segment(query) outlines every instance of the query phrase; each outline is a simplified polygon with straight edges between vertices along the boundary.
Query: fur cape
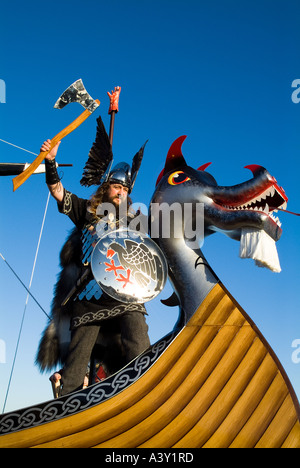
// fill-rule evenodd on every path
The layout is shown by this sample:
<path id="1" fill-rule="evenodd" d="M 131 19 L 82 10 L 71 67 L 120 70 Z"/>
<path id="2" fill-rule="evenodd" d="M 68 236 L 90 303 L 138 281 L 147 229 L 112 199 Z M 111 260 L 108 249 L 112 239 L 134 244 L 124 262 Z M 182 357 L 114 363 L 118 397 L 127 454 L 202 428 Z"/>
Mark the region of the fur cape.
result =
<path id="1" fill-rule="evenodd" d="M 61 270 L 58 276 L 57 282 L 54 287 L 54 295 L 51 306 L 50 319 L 42 335 L 38 348 L 36 358 L 36 364 L 39 368 L 41 372 L 59 370 L 64 364 L 67 357 L 69 345 L 71 339 L 70 324 L 72 313 L 72 299 L 69 300 L 65 306 L 61 306 L 62 302 L 79 278 L 81 273 L 81 231 L 75 227 L 70 233 L 60 253 L 60 264 Z M 98 363 L 101 363 L 107 375 L 110 375 L 123 366 L 123 356 L 120 333 L 118 330 L 112 328 L 109 321 L 101 326 L 98 339 L 94 351 L 94 355 Z"/>

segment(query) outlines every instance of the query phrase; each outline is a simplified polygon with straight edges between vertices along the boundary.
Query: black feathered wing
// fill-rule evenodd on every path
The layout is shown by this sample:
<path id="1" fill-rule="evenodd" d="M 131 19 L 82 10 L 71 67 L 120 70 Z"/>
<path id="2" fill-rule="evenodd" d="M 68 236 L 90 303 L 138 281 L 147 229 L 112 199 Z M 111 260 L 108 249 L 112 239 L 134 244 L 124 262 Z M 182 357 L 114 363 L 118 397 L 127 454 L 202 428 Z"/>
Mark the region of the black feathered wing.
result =
<path id="1" fill-rule="evenodd" d="M 145 146 L 148 141 L 148 139 L 135 155 L 133 158 L 131 170 L 131 181 L 132 179 L 131 186 L 131 191 L 133 187 L 139 170 L 140 168 L 143 157 L 144 151 Z"/>
<path id="2" fill-rule="evenodd" d="M 85 166 L 82 178 L 80 182 L 82 186 L 100 185 L 102 177 L 105 174 L 113 159 L 112 147 L 107 133 L 102 120 L 100 116 L 97 119 L 97 123 L 96 138 L 91 149 L 89 153 L 88 159 Z"/>

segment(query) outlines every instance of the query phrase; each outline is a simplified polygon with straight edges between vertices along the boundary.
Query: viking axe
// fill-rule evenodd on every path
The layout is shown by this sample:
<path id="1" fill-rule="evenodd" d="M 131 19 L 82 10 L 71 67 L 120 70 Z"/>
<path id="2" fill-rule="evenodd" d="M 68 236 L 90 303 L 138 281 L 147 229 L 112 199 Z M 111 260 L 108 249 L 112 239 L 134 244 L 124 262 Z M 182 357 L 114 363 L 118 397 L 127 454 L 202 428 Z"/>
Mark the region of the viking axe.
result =
<path id="1" fill-rule="evenodd" d="M 13 189 L 14 191 L 20 187 L 33 173 L 45 158 L 46 156 L 56 144 L 78 127 L 93 113 L 100 104 L 99 100 L 94 100 L 88 93 L 85 88 L 81 79 L 79 79 L 67 88 L 54 105 L 54 108 L 60 109 L 72 102 L 79 102 L 85 109 L 85 111 L 64 129 L 55 136 L 51 141 L 51 147 L 49 151 L 40 153 L 35 160 L 31 163 L 27 169 L 13 179 Z"/>

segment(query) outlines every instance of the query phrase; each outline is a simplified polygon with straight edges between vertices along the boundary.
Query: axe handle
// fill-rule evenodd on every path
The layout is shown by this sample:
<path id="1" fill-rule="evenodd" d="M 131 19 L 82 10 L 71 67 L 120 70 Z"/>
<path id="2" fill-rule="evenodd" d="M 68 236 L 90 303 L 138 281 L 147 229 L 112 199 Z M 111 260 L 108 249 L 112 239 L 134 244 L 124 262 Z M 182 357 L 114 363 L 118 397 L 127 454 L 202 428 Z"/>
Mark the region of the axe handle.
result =
<path id="1" fill-rule="evenodd" d="M 30 165 L 27 169 L 13 179 L 13 191 L 17 190 L 33 173 L 42 162 L 45 158 L 51 149 L 60 141 L 78 127 L 91 115 L 90 111 L 86 109 L 83 113 L 64 129 L 55 136 L 51 141 L 51 147 L 49 151 L 45 152 L 41 152 L 37 157 Z M 96 104 L 100 104 L 100 100 L 95 100 Z"/>

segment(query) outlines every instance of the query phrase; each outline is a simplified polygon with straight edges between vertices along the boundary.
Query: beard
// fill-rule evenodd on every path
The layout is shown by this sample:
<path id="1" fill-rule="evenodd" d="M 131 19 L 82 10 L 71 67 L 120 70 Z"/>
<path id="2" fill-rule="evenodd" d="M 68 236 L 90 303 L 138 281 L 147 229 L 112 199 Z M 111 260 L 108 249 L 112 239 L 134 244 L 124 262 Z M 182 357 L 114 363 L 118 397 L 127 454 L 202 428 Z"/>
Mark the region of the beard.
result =
<path id="1" fill-rule="evenodd" d="M 127 197 L 125 199 L 117 195 L 112 197 L 105 193 L 103 197 L 102 203 L 112 204 L 111 211 L 113 213 L 115 213 L 118 219 L 120 215 L 124 215 L 123 216 L 127 213 L 128 206 L 128 202 Z"/>
<path id="2" fill-rule="evenodd" d="M 96 217 L 99 216 L 98 210 L 99 206 L 105 203 L 111 204 L 111 211 L 108 206 L 107 214 L 101 213 L 101 216 L 107 215 L 109 211 L 116 214 L 119 218 L 119 212 L 122 207 L 122 212 L 120 216 L 123 216 L 127 214 L 128 210 L 132 204 L 132 201 L 129 195 L 120 203 L 115 200 L 115 204 L 108 195 L 109 182 L 104 182 L 97 190 L 95 194 L 91 198 L 89 204 L 89 208 L 91 213 L 95 215 Z"/>

